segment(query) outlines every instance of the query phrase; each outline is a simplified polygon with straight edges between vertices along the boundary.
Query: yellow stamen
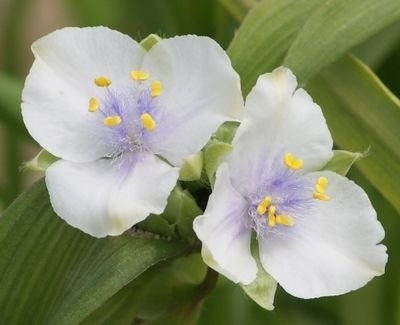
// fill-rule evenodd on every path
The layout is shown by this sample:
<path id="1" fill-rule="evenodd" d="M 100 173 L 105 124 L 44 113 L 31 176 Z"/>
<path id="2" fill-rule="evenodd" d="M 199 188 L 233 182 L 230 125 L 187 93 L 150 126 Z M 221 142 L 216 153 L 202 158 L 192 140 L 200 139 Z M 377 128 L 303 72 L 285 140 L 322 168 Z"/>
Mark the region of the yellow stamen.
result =
<path id="1" fill-rule="evenodd" d="M 276 224 L 276 215 L 275 217 L 276 207 L 272 205 L 269 207 L 268 214 L 268 226 L 270 227 L 274 227 Z"/>
<path id="2" fill-rule="evenodd" d="M 161 85 L 160 81 L 153 81 L 151 84 L 150 89 L 151 87 L 151 95 L 152 97 L 156 97 L 160 95 L 161 91 Z"/>
<path id="3" fill-rule="evenodd" d="M 109 116 L 103 119 L 103 124 L 106 126 L 115 126 L 120 124 L 121 122 L 122 121 L 120 116 L 116 115 L 117 116 Z"/>
<path id="4" fill-rule="evenodd" d="M 303 165 L 303 160 L 299 159 L 297 159 L 294 155 L 290 153 L 286 153 L 284 156 L 284 159 L 283 159 L 286 166 L 294 170 L 296 170 L 300 169 Z"/>
<path id="5" fill-rule="evenodd" d="M 93 97 L 89 99 L 88 107 L 88 111 L 90 112 L 94 112 L 98 110 L 99 106 L 99 101 L 95 98 Z"/>
<path id="6" fill-rule="evenodd" d="M 318 200 L 327 201 L 329 200 L 329 198 L 326 194 L 315 191 L 313 194 L 313 198 Z"/>
<path id="7" fill-rule="evenodd" d="M 111 84 L 111 80 L 104 76 L 102 76 L 95 78 L 94 81 L 97 86 L 102 87 L 106 87 L 110 85 Z"/>
<path id="8" fill-rule="evenodd" d="M 258 204 L 257 208 L 257 212 L 260 216 L 261 215 L 265 214 L 267 207 L 271 204 L 272 200 L 271 198 L 266 196 L 267 197 L 264 197 L 262 201 Z"/>
<path id="9" fill-rule="evenodd" d="M 292 217 L 290 216 L 289 216 L 280 215 L 276 216 L 276 223 L 280 225 L 288 226 L 292 226 L 294 225 L 294 221 Z"/>
<path id="10" fill-rule="evenodd" d="M 130 72 L 130 75 L 133 80 L 140 80 L 138 81 L 147 80 L 149 77 L 149 73 L 142 71 L 138 70 L 134 70 Z"/>
<path id="11" fill-rule="evenodd" d="M 318 192 L 322 193 L 324 192 L 326 187 L 328 183 L 328 179 L 325 177 L 319 177 L 317 180 L 315 187 L 315 190 Z"/>
<path id="12" fill-rule="evenodd" d="M 151 115 L 147 113 L 145 113 L 140 116 L 140 120 L 142 124 L 142 125 L 147 131 L 151 131 L 155 128 L 156 124 L 156 123 L 153 119 Z"/>

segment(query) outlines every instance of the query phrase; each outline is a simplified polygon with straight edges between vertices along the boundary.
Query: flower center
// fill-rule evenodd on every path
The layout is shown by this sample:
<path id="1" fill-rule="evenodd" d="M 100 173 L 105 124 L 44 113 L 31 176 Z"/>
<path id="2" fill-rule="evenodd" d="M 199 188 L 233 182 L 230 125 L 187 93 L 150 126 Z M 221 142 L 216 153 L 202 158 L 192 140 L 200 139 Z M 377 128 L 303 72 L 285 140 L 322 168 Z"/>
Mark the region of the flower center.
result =
<path id="1" fill-rule="evenodd" d="M 280 164 L 275 164 L 272 170 L 267 174 L 271 175 L 268 179 L 264 180 L 263 185 L 257 194 L 249 198 L 250 207 L 249 209 L 250 225 L 256 232 L 258 236 L 265 236 L 270 232 L 282 231 L 286 228 L 295 226 L 297 219 L 306 217 L 308 212 L 314 205 L 315 200 L 327 201 L 330 198 L 325 193 L 328 183 L 328 179 L 322 176 L 318 177 L 314 184 L 302 176 L 299 172 L 304 162 L 290 153 L 286 153 L 283 158 Z"/>
<path id="2" fill-rule="evenodd" d="M 110 88 L 112 82 L 107 76 L 100 76 L 94 79 L 95 85 L 105 89 L 104 98 L 91 97 L 88 101 L 88 112 L 93 113 L 100 114 L 103 126 L 107 128 L 106 132 L 111 143 L 115 150 L 111 157 L 117 157 L 127 151 L 144 150 L 148 149 L 148 134 L 154 132 L 157 126 L 157 121 L 156 98 L 161 95 L 161 81 L 155 80 L 148 82 L 150 76 L 148 72 L 137 70 L 132 70 L 129 75 L 135 83 L 134 87 L 128 89 L 128 91 L 118 92 L 114 89 Z"/>

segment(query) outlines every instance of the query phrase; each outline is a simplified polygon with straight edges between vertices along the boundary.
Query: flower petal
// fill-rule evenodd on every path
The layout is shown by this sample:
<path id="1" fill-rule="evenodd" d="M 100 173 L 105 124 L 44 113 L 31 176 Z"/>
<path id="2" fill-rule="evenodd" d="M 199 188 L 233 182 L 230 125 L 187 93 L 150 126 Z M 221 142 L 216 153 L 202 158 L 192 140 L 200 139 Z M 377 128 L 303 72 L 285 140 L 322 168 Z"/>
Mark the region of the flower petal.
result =
<path id="1" fill-rule="evenodd" d="M 231 280 L 237 283 L 249 284 L 256 278 L 257 270 L 257 266 L 250 249 L 251 229 L 246 223 L 248 204 L 232 186 L 229 177 L 229 170 L 227 164 L 222 164 L 217 172 L 215 188 L 209 199 L 208 205 L 203 215 L 198 217 L 194 220 L 194 229 L 197 235 L 203 244 L 202 254 L 204 260 L 208 265 L 224 275 Z"/>
<path id="2" fill-rule="evenodd" d="M 234 184 L 255 184 L 260 177 L 260 166 L 256 166 L 254 162 L 262 163 L 262 168 L 268 175 L 270 166 L 277 163 L 283 164 L 283 157 L 287 152 L 304 161 L 302 171 L 318 170 L 332 157 L 332 139 L 319 106 L 313 102 L 310 96 L 302 89 L 295 90 L 297 83 L 295 77 L 289 69 L 281 67 L 270 73 L 260 76 L 255 86 L 248 95 L 245 105 L 246 111 L 244 119 L 237 132 L 233 141 L 234 148 L 230 159 L 232 172 L 235 176 Z M 253 189 L 243 189 L 246 194 L 255 190 Z"/>
<path id="3" fill-rule="evenodd" d="M 46 174 L 46 182 L 49 192 L 52 205 L 58 215 L 71 225 L 91 235 L 98 237 L 103 237 L 107 235 L 118 235 L 144 219 L 151 213 L 158 214 L 162 212 L 166 206 L 168 197 L 176 182 L 178 175 L 178 169 L 170 166 L 153 155 L 143 153 L 120 161 L 114 161 L 109 158 L 87 163 L 74 163 L 62 160 L 55 163 L 48 168 Z"/>
<path id="4" fill-rule="evenodd" d="M 91 161 L 109 154 L 112 150 L 108 142 L 104 141 L 106 134 L 100 115 L 88 112 L 88 102 L 91 97 L 103 97 L 107 90 L 102 87 L 97 87 L 94 82 L 95 77 L 105 76 L 111 79 L 112 83 L 110 87 L 118 89 L 125 87 L 131 82 L 129 75 L 130 70 L 140 67 L 145 51 L 139 44 L 127 36 L 104 27 L 92 28 L 65 28 L 54 32 L 36 41 L 31 47 L 35 56 L 35 60 L 26 81 L 22 96 L 23 100 L 22 111 L 25 124 L 33 138 L 43 147 L 57 157 L 77 162 Z"/>
<path id="5" fill-rule="evenodd" d="M 325 176 L 329 182 L 325 193 L 331 198 L 327 201 L 315 201 L 316 206 L 305 216 L 297 216 L 295 225 L 287 231 L 276 236 L 272 235 L 260 242 L 260 255 L 263 266 L 268 273 L 272 275 L 287 292 L 295 296 L 303 298 L 338 295 L 360 288 L 375 276 L 383 274 L 385 265 L 387 260 L 386 247 L 382 245 L 377 245 L 384 237 L 383 228 L 376 218 L 376 214 L 367 196 L 362 189 L 352 182 L 341 176 L 331 172 L 317 172 L 303 176 L 311 180 L 315 180 L 320 176 Z"/>
<path id="6" fill-rule="evenodd" d="M 239 77 L 232 67 L 229 58 L 220 46 L 210 38 L 195 36 L 180 36 L 169 39 L 165 39 L 154 45 L 145 57 L 142 69 L 149 72 L 151 77 L 155 78 L 161 82 L 161 93 L 158 99 L 159 120 L 157 123 L 158 133 L 154 133 L 152 144 L 153 149 L 175 165 L 181 165 L 184 157 L 197 152 L 204 146 L 214 131 L 225 121 L 240 118 L 243 112 L 243 101 L 241 93 Z"/>

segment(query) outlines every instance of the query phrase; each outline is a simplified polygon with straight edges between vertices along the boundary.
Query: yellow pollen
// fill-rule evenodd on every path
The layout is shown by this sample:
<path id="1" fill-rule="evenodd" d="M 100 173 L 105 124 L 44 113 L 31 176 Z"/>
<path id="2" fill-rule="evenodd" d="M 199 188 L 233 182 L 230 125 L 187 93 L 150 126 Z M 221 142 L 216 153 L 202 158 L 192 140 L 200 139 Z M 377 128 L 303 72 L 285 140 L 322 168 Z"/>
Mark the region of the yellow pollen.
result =
<path id="1" fill-rule="evenodd" d="M 94 112 L 98 110 L 99 106 L 99 101 L 95 98 L 93 97 L 89 99 L 88 107 L 88 111 L 90 112 Z"/>
<path id="2" fill-rule="evenodd" d="M 313 198 L 319 200 L 325 201 L 329 200 L 329 197 L 325 194 L 324 194 L 326 187 L 328 183 L 328 179 L 325 177 L 321 176 L 320 178 L 319 176 L 315 185 L 315 190 L 313 194 Z"/>
<path id="3" fill-rule="evenodd" d="M 153 119 L 151 115 L 147 113 L 145 113 L 140 116 L 140 120 L 142 124 L 142 125 L 146 130 L 147 131 L 151 131 L 155 128 L 156 124 L 156 123 Z"/>
<path id="4" fill-rule="evenodd" d="M 130 72 L 130 75 L 133 80 L 140 80 L 138 81 L 147 80 L 149 77 L 149 73 L 142 71 L 136 70 L 134 70 Z"/>
<path id="5" fill-rule="evenodd" d="M 276 216 L 276 223 L 280 225 L 288 226 L 292 226 L 294 225 L 294 221 L 292 217 L 290 216 L 289 216 L 280 215 Z"/>
<path id="6" fill-rule="evenodd" d="M 110 85 L 111 84 L 111 80 L 104 76 L 102 76 L 95 78 L 94 81 L 97 86 L 102 87 L 106 87 Z"/>
<path id="7" fill-rule="evenodd" d="M 270 227 L 274 227 L 276 224 L 276 215 L 275 217 L 276 207 L 272 205 L 269 207 L 268 214 L 268 226 Z"/>
<path id="8" fill-rule="evenodd" d="M 121 122 L 121 117 L 117 115 L 113 116 L 109 116 L 103 119 L 103 124 L 106 126 L 115 126 L 120 124 Z"/>
<path id="9" fill-rule="evenodd" d="M 328 183 L 328 179 L 325 177 L 319 177 L 317 180 L 315 187 L 315 190 L 318 192 L 322 193 L 324 192 L 326 187 Z"/>
<path id="10" fill-rule="evenodd" d="M 260 216 L 261 215 L 265 214 L 266 211 L 268 206 L 271 204 L 272 200 L 271 198 L 266 196 L 267 197 L 264 197 L 262 201 L 258 204 L 257 208 L 257 212 Z"/>
<path id="11" fill-rule="evenodd" d="M 152 97 L 156 97 L 160 95 L 161 91 L 161 82 L 159 81 L 153 81 L 151 84 L 150 88 L 151 90 L 151 95 Z"/>
<path id="12" fill-rule="evenodd" d="M 324 201 L 328 201 L 329 199 L 329 198 L 326 194 L 319 192 L 315 191 L 313 194 L 313 198 L 319 200 Z"/>
<path id="13" fill-rule="evenodd" d="M 296 170 L 300 169 L 303 165 L 303 160 L 299 159 L 297 159 L 294 155 L 290 153 L 286 153 L 284 156 L 284 159 L 283 159 L 286 166 L 294 170 Z"/>

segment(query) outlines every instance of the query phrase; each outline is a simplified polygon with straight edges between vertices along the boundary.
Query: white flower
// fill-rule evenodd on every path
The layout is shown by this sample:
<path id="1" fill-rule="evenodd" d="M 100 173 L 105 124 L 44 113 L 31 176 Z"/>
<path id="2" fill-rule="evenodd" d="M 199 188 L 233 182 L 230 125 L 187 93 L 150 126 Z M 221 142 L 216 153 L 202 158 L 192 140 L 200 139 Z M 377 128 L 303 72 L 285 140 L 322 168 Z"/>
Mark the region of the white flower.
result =
<path id="1" fill-rule="evenodd" d="M 297 83 L 293 74 L 287 68 L 280 68 L 269 74 L 261 75 L 246 101 L 246 114 L 233 142 L 233 150 L 217 171 L 215 187 L 203 216 L 195 219 L 194 228 L 203 245 L 203 258 L 209 265 L 233 281 L 248 284 L 255 280 L 257 272 L 256 263 L 250 251 L 251 234 L 254 230 L 258 241 L 260 260 L 263 267 L 287 292 L 297 297 L 308 298 L 341 294 L 361 287 L 373 277 L 382 274 L 387 260 L 386 247 L 378 244 L 384 238 L 384 231 L 367 196 L 361 188 L 346 178 L 329 171 L 319 171 L 332 156 L 332 140 L 320 109 L 303 89 L 296 89 Z"/>
<path id="2" fill-rule="evenodd" d="M 31 135 L 45 149 L 61 159 L 47 169 L 46 180 L 52 205 L 56 213 L 70 224 L 94 236 L 118 235 L 145 218 L 151 213 L 158 214 L 164 210 L 170 192 L 175 185 L 183 158 L 199 151 L 206 143 L 213 132 L 226 120 L 237 119 L 243 108 L 238 75 L 234 71 L 227 56 L 217 43 L 206 37 L 184 36 L 161 40 L 147 52 L 135 41 L 123 34 L 103 27 L 89 28 L 66 28 L 53 32 L 34 43 L 32 47 L 35 59 L 24 88 L 22 110 L 24 121 Z"/>

